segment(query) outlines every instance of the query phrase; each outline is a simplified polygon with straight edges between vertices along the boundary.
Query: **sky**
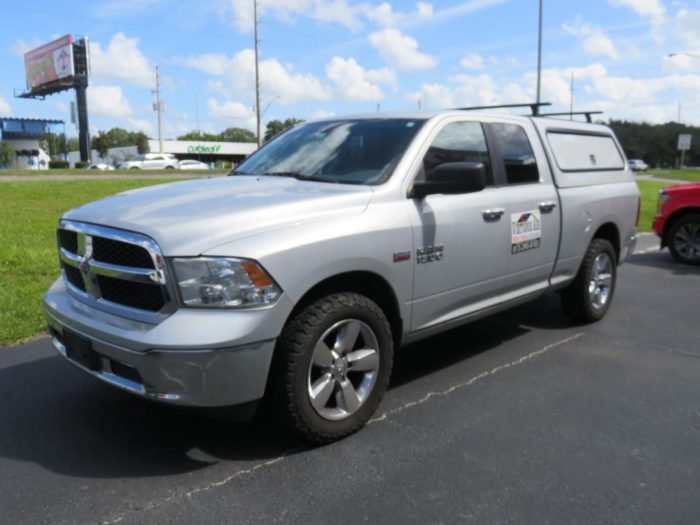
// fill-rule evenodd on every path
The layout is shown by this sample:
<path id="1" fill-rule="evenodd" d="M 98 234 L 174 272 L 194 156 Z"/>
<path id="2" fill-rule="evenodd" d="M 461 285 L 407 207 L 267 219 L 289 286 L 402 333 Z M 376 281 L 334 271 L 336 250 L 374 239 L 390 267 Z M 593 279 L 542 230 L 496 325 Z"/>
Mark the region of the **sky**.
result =
<path id="1" fill-rule="evenodd" d="M 432 1 L 316 0 L 259 0 L 261 108 L 264 122 L 291 117 L 304 119 L 381 111 L 422 110 L 535 101 L 536 95 L 538 0 L 436 0 Z M 232 126 L 255 130 L 253 0 L 96 0 L 0 2 L 0 116 L 63 119 L 69 136 L 77 134 L 68 114 L 74 91 L 51 96 L 42 101 L 15 98 L 14 93 L 25 90 L 23 53 L 64 34 L 90 38 L 91 74 L 88 96 L 91 133 L 119 126 L 157 136 L 157 119 L 153 108 L 156 64 L 161 68 L 164 138 L 173 138 L 193 130 L 217 132 Z M 564 1 L 544 0 L 542 100 L 553 103 L 552 111 L 568 111 L 571 100 L 571 78 L 574 84 L 574 110 L 604 110 L 603 117 L 655 123 L 678 121 L 700 126 L 700 1 L 644 0 L 610 0 Z"/>

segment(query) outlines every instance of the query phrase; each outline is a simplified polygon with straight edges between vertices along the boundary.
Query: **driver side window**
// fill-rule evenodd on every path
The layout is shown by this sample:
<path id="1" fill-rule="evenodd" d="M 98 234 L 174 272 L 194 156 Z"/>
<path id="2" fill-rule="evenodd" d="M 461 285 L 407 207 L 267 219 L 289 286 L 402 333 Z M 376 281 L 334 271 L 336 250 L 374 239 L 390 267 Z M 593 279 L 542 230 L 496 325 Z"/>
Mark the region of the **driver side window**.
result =
<path id="1" fill-rule="evenodd" d="M 455 162 L 475 162 L 484 164 L 488 181 L 492 179 L 490 160 L 486 141 L 482 126 L 479 122 L 455 122 L 446 125 L 435 138 L 423 159 L 423 171 L 419 178 L 423 179 L 433 171 L 439 164 Z"/>

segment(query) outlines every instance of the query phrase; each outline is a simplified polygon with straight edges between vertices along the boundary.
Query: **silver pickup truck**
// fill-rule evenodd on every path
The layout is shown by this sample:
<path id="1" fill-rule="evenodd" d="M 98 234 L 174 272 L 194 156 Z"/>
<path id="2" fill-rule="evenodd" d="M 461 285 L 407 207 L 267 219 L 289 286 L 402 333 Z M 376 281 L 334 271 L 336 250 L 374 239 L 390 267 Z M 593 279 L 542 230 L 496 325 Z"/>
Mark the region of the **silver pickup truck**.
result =
<path id="1" fill-rule="evenodd" d="M 54 347 L 72 363 L 101 380 L 137 395 L 164 403 L 194 407 L 237 407 L 250 414 L 262 398 L 280 421 L 312 442 L 329 442 L 359 429 L 375 412 L 389 381 L 394 352 L 401 346 L 554 291 L 560 292 L 564 310 L 577 322 L 593 322 L 604 317 L 613 299 L 618 265 L 634 250 L 639 209 L 639 192 L 620 145 L 608 127 L 553 119 L 443 111 L 324 119 L 303 124 L 272 140 L 226 177 L 175 183 L 122 193 L 67 212 L 59 222 L 57 234 L 61 276 L 45 294 L 44 303 Z"/>

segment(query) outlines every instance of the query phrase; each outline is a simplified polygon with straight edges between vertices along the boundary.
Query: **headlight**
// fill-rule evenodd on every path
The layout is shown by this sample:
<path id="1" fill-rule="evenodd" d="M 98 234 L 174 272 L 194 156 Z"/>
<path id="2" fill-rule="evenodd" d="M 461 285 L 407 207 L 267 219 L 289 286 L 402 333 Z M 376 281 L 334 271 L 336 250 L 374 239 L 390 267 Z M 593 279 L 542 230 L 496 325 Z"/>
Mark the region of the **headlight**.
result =
<path id="1" fill-rule="evenodd" d="M 213 257 L 209 258 L 174 258 L 173 263 L 183 301 L 186 306 L 199 307 L 243 308 L 273 304 L 279 298 L 281 291 L 267 273 L 254 261 L 241 259 Z"/>

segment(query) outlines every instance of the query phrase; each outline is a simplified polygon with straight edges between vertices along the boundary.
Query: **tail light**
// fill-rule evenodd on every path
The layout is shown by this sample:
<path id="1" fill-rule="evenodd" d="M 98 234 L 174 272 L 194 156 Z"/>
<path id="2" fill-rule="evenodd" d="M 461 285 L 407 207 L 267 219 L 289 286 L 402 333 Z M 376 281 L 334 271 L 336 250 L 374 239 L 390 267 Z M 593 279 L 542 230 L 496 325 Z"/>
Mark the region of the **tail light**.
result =
<path id="1" fill-rule="evenodd" d="M 669 200 L 669 196 L 668 195 L 664 189 L 659 190 L 659 195 L 657 203 L 657 214 L 662 214 L 665 203 Z"/>

